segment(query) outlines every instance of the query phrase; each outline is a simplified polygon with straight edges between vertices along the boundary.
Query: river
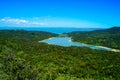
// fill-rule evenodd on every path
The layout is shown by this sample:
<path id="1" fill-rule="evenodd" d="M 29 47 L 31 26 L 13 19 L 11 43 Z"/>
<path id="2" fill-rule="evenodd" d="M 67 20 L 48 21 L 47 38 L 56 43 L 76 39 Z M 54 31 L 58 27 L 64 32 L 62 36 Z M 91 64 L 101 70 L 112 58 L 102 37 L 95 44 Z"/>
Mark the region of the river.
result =
<path id="1" fill-rule="evenodd" d="M 120 52 L 120 50 L 110 48 L 101 46 L 96 46 L 82 43 L 77 42 L 73 42 L 70 37 L 55 37 L 51 38 L 40 41 L 38 42 L 43 42 L 49 44 L 62 46 L 66 47 L 73 46 L 86 47 L 88 47 L 92 49 L 103 50 L 111 51 L 116 52 Z"/>

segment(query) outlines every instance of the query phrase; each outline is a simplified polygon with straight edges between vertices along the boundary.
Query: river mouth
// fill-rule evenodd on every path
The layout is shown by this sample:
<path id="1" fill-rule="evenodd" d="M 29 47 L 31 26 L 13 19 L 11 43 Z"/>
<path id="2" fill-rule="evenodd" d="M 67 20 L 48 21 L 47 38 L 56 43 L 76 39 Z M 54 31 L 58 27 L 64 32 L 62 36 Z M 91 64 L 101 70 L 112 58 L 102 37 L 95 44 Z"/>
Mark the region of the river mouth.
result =
<path id="1" fill-rule="evenodd" d="M 81 47 L 88 47 L 92 49 L 103 50 L 107 51 L 120 52 L 120 50 L 108 48 L 109 47 L 97 46 L 91 45 L 77 42 L 73 42 L 71 39 L 71 37 L 54 37 L 47 39 L 46 39 L 38 42 L 43 42 L 48 44 L 61 46 L 66 47 L 74 46 Z"/>

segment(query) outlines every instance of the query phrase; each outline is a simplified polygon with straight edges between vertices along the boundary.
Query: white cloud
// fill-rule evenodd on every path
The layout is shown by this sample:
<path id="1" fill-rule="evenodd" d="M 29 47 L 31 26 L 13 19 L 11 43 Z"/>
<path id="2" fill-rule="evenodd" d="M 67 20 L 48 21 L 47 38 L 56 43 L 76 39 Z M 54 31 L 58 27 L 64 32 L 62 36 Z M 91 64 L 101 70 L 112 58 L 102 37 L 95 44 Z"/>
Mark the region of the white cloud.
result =
<path id="1" fill-rule="evenodd" d="M 20 19 L 14 18 L 7 17 L 0 19 L 0 23 L 3 23 L 2 24 L 2 25 L 13 26 L 17 26 L 15 27 L 19 26 L 17 27 L 22 26 L 28 27 L 33 26 L 41 26 L 45 25 L 45 23 L 36 21 L 32 21 L 25 19 Z M 0 25 L 1 25 L 1 24 L 0 24 Z"/>
<path id="2" fill-rule="evenodd" d="M 13 18 L 8 17 L 0 19 L 0 27 L 1 25 L 4 26 L 11 26 L 22 27 L 20 26 L 25 27 L 69 27 L 84 28 L 96 28 L 105 27 L 105 25 L 94 22 L 92 22 L 81 20 L 67 19 L 63 18 L 49 17 L 35 17 L 26 19 L 22 18 Z"/>
<path id="3" fill-rule="evenodd" d="M 39 22 L 31 22 L 32 25 L 45 25 L 45 23 Z"/>
<path id="4" fill-rule="evenodd" d="M 9 18 L 5 18 L 1 19 L 2 22 L 14 24 L 19 24 L 24 23 L 22 24 L 26 23 L 25 24 L 29 22 L 29 21 L 21 19 L 17 19 L 11 18 L 7 17 Z"/>

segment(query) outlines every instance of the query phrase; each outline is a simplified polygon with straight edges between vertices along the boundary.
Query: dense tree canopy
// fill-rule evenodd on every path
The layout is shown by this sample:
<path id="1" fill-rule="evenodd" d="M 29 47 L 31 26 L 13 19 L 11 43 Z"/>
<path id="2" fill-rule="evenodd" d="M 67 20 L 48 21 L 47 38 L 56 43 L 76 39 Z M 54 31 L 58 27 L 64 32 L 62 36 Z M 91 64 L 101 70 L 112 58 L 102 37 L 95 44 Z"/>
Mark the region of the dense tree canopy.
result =
<path id="1" fill-rule="evenodd" d="M 0 80 L 119 80 L 120 78 L 120 53 L 115 53 L 107 51 L 94 50 L 84 47 L 74 47 L 76 46 L 66 47 L 50 45 L 44 43 L 40 43 L 37 41 L 47 38 L 56 36 L 58 35 L 50 33 L 44 32 L 39 32 L 19 31 L 0 31 Z"/>

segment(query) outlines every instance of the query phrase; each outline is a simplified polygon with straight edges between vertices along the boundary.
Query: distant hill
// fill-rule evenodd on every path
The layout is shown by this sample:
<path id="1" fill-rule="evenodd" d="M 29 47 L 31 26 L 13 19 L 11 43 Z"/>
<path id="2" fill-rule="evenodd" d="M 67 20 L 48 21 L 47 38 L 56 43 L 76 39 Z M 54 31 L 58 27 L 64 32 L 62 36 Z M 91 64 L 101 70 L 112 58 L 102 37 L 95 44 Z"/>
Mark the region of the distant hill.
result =
<path id="1" fill-rule="evenodd" d="M 20 30 L 33 31 L 42 31 L 54 33 L 58 34 L 65 33 L 69 33 L 75 31 L 88 31 L 101 30 L 105 28 L 77 28 L 63 27 L 1 27 L 0 25 L 0 30 Z"/>
<path id="2" fill-rule="evenodd" d="M 81 32 L 77 31 L 79 32 L 73 32 L 67 34 L 70 36 L 71 36 L 73 41 L 81 42 L 89 44 L 93 44 L 96 45 L 109 47 L 114 48 L 120 49 L 120 27 L 114 27 L 104 30 L 98 30 L 87 32 Z"/>
<path id="3" fill-rule="evenodd" d="M 45 39 L 55 36 L 57 36 L 57 34 L 49 33 L 50 32 L 36 31 L 32 31 L 18 30 L 0 30 L 0 37 L 10 40 L 20 42 L 27 41 L 25 42 L 31 41 L 29 42 L 34 42 Z"/>

